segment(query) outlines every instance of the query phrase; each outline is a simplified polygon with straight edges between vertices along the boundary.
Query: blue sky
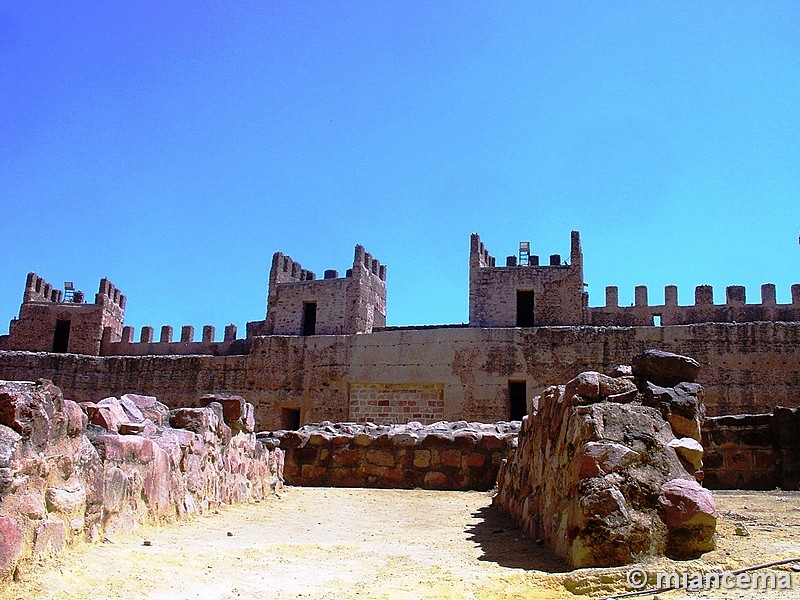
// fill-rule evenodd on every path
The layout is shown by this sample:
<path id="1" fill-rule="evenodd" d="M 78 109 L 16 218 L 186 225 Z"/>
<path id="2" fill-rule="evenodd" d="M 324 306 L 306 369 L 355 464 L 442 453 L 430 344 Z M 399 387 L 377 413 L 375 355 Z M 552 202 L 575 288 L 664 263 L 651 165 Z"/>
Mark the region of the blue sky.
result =
<path id="1" fill-rule="evenodd" d="M 569 253 L 569 230 L 581 230 L 591 306 L 604 303 L 604 285 L 620 285 L 620 303 L 631 303 L 635 284 L 649 285 L 652 304 L 663 301 L 663 285 L 678 284 L 681 304 L 692 303 L 694 285 L 712 284 L 721 303 L 726 285 L 747 285 L 748 300 L 758 302 L 760 283 L 776 283 L 779 302 L 789 302 L 789 286 L 800 278 L 800 2 L 202 2 L 0 2 L 0 334 L 17 314 L 27 272 L 32 270 L 59 287 L 68 279 L 93 296 L 101 277 L 108 277 L 128 296 L 127 325 L 223 326 L 263 318 L 271 253 L 281 250 L 321 276 L 326 268 L 347 269 L 357 242 L 388 266 L 388 320 L 391 325 L 466 322 L 469 234 L 477 231 L 499 262 L 528 239 L 535 254 Z"/>

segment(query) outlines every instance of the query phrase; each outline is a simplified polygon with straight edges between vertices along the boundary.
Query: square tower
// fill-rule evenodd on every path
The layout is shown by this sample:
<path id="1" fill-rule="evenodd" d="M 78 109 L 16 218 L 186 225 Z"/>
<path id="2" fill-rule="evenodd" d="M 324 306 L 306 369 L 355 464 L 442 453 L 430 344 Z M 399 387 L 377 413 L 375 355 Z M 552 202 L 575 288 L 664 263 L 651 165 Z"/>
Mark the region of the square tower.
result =
<path id="1" fill-rule="evenodd" d="M 109 341 L 120 341 L 122 331 L 126 298 L 108 279 L 102 279 L 93 303 L 85 303 L 83 292 L 68 290 L 69 294 L 65 294 L 34 273 L 29 273 L 18 319 L 12 320 L 5 347 L 10 350 L 22 350 L 34 352 L 48 352 L 99 355 L 104 329 L 108 328 Z"/>
<path id="2" fill-rule="evenodd" d="M 370 333 L 376 327 L 384 327 L 386 323 L 386 278 L 387 268 L 365 251 L 364 246 L 356 245 L 352 268 L 347 270 L 345 277 L 339 277 L 338 271 L 327 269 L 322 280 L 317 280 L 314 273 L 303 268 L 289 257 L 279 252 L 274 254 L 270 274 L 267 313 L 264 334 L 291 335 L 335 335 L 361 333 Z"/>
<path id="3" fill-rule="evenodd" d="M 583 260 L 579 232 L 571 231 L 570 264 L 562 263 L 560 255 L 551 254 L 547 265 L 540 265 L 538 256 L 529 254 L 529 246 L 520 247 L 524 259 L 519 265 L 516 256 L 507 257 L 506 266 L 496 266 L 496 262 L 485 247 L 478 234 L 472 234 L 470 250 L 469 309 L 469 323 L 471 327 L 518 327 L 576 325 L 583 324 L 585 301 L 583 274 Z"/>

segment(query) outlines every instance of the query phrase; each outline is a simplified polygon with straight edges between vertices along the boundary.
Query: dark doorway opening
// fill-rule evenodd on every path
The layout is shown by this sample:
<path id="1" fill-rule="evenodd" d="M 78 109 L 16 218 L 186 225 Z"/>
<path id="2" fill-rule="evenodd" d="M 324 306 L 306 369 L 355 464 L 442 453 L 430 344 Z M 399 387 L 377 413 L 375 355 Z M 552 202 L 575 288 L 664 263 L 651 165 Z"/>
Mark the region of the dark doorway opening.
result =
<path id="1" fill-rule="evenodd" d="M 287 430 L 296 430 L 300 428 L 301 420 L 301 413 L 300 409 L 282 408 L 281 411 L 281 428 Z"/>
<path id="2" fill-rule="evenodd" d="M 57 320 L 56 323 L 54 338 L 52 351 L 56 353 L 67 353 L 71 324 L 70 320 Z"/>
<path id="3" fill-rule="evenodd" d="M 508 384 L 509 396 L 509 420 L 521 420 L 527 413 L 526 380 L 509 380 Z"/>
<path id="4" fill-rule="evenodd" d="M 305 302 L 303 310 L 303 335 L 308 336 L 315 335 L 316 328 L 317 306 L 316 302 Z"/>
<path id="5" fill-rule="evenodd" d="M 531 290 L 517 290 L 517 327 L 530 327 L 534 325 L 534 292 Z"/>

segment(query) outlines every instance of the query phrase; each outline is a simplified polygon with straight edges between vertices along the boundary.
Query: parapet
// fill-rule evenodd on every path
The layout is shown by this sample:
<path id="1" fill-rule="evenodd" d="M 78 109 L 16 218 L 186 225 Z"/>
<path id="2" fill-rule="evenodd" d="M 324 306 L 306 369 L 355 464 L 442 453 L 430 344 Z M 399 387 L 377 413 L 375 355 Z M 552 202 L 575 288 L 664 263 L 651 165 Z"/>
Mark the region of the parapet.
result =
<path id="1" fill-rule="evenodd" d="M 633 306 L 619 307 L 617 286 L 606 286 L 605 291 L 605 305 L 587 308 L 587 325 L 676 325 L 713 322 L 800 321 L 800 284 L 791 285 L 791 304 L 779 304 L 776 300 L 776 286 L 771 283 L 761 285 L 761 303 L 747 303 L 745 286 L 734 285 L 725 287 L 725 304 L 714 304 L 714 288 L 710 285 L 700 285 L 695 288 L 693 305 L 678 305 L 678 287 L 672 284 L 664 287 L 664 304 L 652 305 L 648 302 L 648 286 L 635 286 Z"/>
<path id="2" fill-rule="evenodd" d="M 25 290 L 23 298 L 23 303 L 36 302 L 62 302 L 62 291 L 57 289 L 33 272 L 29 272 L 27 276 Z"/>
<path id="3" fill-rule="evenodd" d="M 484 243 L 480 240 L 480 236 L 476 233 L 472 233 L 470 241 L 470 268 L 475 268 L 496 267 L 496 261 L 495 257 L 491 256 L 489 252 L 485 247 Z"/>
<path id="4" fill-rule="evenodd" d="M 300 263 L 295 261 L 290 257 L 279 252 L 275 252 L 273 256 L 270 280 L 279 283 L 284 283 L 300 281 L 311 281 L 316 279 L 315 273 L 303 268 Z"/>
<path id="5" fill-rule="evenodd" d="M 70 304 L 84 304 L 84 294 L 80 291 L 74 291 L 70 298 L 64 291 L 55 288 L 34 272 L 30 272 L 27 276 L 23 300 L 23 304 L 47 302 Z M 126 300 L 125 296 L 108 279 L 104 278 L 100 281 L 99 290 L 95 297 L 95 304 L 100 305 L 112 304 L 124 311 Z"/>
<path id="6" fill-rule="evenodd" d="M 472 233 L 470 241 L 470 269 L 493 267 L 497 267 L 496 260 L 488 251 L 477 233 Z M 552 267 L 569 266 L 562 262 L 561 254 L 549 254 L 547 264 L 541 264 L 539 255 L 533 254 L 527 255 L 520 261 L 516 255 L 510 255 L 506 257 L 505 268 L 523 267 Z M 582 266 L 583 258 L 579 232 L 572 230 L 571 235 L 570 259 L 572 266 Z M 528 262 L 523 262 L 526 257 Z"/>
<path id="7" fill-rule="evenodd" d="M 382 281 L 386 281 L 387 267 L 383 265 L 369 253 L 366 251 L 362 245 L 356 245 L 354 255 L 353 270 L 352 268 L 351 275 L 360 269 L 364 270 L 371 273 Z"/>
<path id="8" fill-rule="evenodd" d="M 151 326 L 143 326 L 140 331 L 139 342 L 134 341 L 134 329 L 131 325 L 123 327 L 120 341 L 113 341 L 111 328 L 106 327 L 103 333 L 103 340 L 101 354 L 107 356 L 181 355 L 210 355 L 217 356 L 239 354 L 246 354 L 248 350 L 246 339 L 237 339 L 237 328 L 235 324 L 230 324 L 225 327 L 223 341 L 215 341 L 216 329 L 213 325 L 202 326 L 201 340 L 195 341 L 195 327 L 190 325 L 181 326 L 180 341 L 175 341 L 173 337 L 174 329 L 170 324 L 161 327 L 158 341 L 155 340 L 155 328 Z"/>
<path id="9" fill-rule="evenodd" d="M 126 302 L 126 298 L 117 287 L 112 284 L 107 278 L 102 278 L 99 286 L 99 290 L 95 298 L 95 304 L 112 304 L 124 310 Z"/>

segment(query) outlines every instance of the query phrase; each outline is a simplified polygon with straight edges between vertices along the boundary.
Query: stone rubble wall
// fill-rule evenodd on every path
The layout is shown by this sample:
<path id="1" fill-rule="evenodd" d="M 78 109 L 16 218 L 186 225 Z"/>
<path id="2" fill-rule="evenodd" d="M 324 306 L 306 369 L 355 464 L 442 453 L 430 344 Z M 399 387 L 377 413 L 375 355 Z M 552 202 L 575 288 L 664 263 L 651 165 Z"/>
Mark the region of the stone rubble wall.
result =
<path id="1" fill-rule="evenodd" d="M 714 548 L 714 535 L 717 515 L 712 495 L 695 481 L 702 478 L 702 451 L 700 429 L 703 413 L 703 389 L 695 380 L 700 367 L 693 359 L 651 349 L 635 359 L 633 368 L 620 366 L 609 375 L 585 371 L 564 385 L 548 388 L 534 403 L 533 413 L 523 419 L 516 455 L 501 467 L 494 502 L 515 519 L 529 537 L 540 540 L 575 567 L 609 566 L 629 563 L 648 555 L 668 555 L 675 558 L 691 558 Z"/>
<path id="2" fill-rule="evenodd" d="M 127 532 L 141 525 L 175 521 L 225 503 L 255 501 L 265 498 L 280 482 L 283 453 L 278 449 L 271 449 L 255 439 L 252 407 L 239 396 L 205 397 L 206 407 L 170 410 L 153 397 L 130 394 L 81 405 L 64 398 L 60 389 L 45 379 L 34 382 L 0 381 L 0 583 L 20 574 L 41 558 L 60 552 L 68 545 L 101 540 L 113 532 Z"/>
<path id="3" fill-rule="evenodd" d="M 703 445 L 706 450 L 704 460 L 705 485 L 712 489 L 743 489 L 766 490 L 778 488 L 789 490 L 800 490 L 800 410 L 796 408 L 777 407 L 772 413 L 719 416 L 705 419 L 703 433 Z"/>
<path id="4" fill-rule="evenodd" d="M 306 426 L 297 431 L 261 432 L 258 439 L 277 438 L 285 454 L 285 474 L 287 483 L 302 486 L 318 486 L 455 490 L 490 490 L 494 485 L 501 462 L 514 452 L 520 422 L 501 422 L 492 424 L 460 422 L 439 422 L 426 426 L 414 421 L 405 425 L 386 425 L 324 422 Z"/>

